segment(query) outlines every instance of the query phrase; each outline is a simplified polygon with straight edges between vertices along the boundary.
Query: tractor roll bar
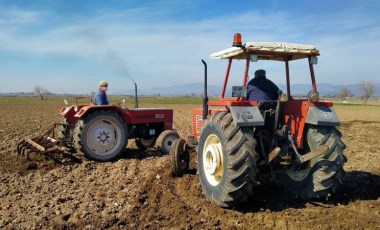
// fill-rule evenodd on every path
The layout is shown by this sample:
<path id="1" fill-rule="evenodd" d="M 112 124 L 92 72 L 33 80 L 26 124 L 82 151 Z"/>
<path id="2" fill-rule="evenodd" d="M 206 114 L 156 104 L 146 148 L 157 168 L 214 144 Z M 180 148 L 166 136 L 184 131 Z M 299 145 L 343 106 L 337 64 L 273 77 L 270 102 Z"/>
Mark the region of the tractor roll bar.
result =
<path id="1" fill-rule="evenodd" d="M 317 91 L 315 79 L 313 64 L 311 62 L 311 56 L 308 56 L 308 60 L 310 72 L 311 75 L 312 87 L 314 91 Z"/>
<path id="2" fill-rule="evenodd" d="M 208 111 L 208 103 L 207 86 L 207 64 L 202 58 L 202 62 L 204 65 L 204 87 L 203 104 L 203 120 L 205 120 L 207 119 Z"/>
<path id="3" fill-rule="evenodd" d="M 288 57 L 285 61 L 286 78 L 287 90 L 287 95 L 290 99 L 290 82 L 289 67 L 289 59 Z"/>

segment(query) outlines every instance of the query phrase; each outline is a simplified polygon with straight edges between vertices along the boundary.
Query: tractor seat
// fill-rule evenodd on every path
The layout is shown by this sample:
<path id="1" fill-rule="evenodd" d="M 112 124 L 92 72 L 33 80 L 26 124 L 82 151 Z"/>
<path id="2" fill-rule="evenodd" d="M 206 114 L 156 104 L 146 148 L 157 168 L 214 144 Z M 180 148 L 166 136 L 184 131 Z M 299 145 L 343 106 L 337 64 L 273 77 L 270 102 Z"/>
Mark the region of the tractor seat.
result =
<path id="1" fill-rule="evenodd" d="M 268 110 L 273 109 L 271 110 L 276 110 L 277 102 L 276 100 L 263 100 L 265 101 L 260 101 L 258 104 L 259 111 L 260 110 Z"/>

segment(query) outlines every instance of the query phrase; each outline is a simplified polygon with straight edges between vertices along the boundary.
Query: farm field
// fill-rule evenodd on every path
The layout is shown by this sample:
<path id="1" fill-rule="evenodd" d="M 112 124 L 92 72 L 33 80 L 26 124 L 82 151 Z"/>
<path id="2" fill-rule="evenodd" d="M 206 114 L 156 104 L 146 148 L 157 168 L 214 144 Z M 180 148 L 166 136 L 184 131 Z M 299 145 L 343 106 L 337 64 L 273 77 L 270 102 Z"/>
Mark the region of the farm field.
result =
<path id="1" fill-rule="evenodd" d="M 0 229 L 138 229 L 380 229 L 380 106 L 347 105 L 339 104 L 334 107 L 342 123 L 339 129 L 343 135 L 343 141 L 347 146 L 345 153 L 348 160 L 344 168 L 346 172 L 342 185 L 334 196 L 325 201 L 302 201 L 286 193 L 274 184 L 264 184 L 256 188 L 254 198 L 243 207 L 235 210 L 222 209 L 204 199 L 201 190 L 194 160 L 192 160 L 190 173 L 180 178 L 171 177 L 169 155 L 162 155 L 154 150 L 140 152 L 131 140 L 122 158 L 114 162 L 98 163 L 81 158 L 81 162 L 68 161 L 62 164 L 57 164 L 50 160 L 41 159 L 31 162 L 17 155 L 16 148 L 18 142 L 42 133 L 54 123 L 60 121 L 59 110 L 64 105 L 62 98 L 51 98 L 42 101 L 37 98 L 0 97 L 0 133 L 2 137 L 0 141 Z M 182 104 L 174 100 L 172 104 L 156 103 L 152 100 L 140 100 L 140 107 L 174 108 L 174 127 L 183 138 L 191 135 L 191 109 L 201 107 L 201 104 Z M 132 107 L 132 101 L 128 101 L 128 105 Z"/>

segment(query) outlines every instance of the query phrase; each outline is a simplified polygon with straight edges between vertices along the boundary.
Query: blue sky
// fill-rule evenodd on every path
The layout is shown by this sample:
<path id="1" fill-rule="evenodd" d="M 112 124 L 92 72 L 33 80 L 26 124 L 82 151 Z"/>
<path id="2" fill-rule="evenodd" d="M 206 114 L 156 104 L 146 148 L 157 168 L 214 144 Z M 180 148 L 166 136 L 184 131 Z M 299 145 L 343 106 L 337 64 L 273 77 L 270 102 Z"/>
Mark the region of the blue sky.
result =
<path id="1" fill-rule="evenodd" d="M 35 86 L 39 85 L 55 93 L 88 93 L 96 90 L 99 81 L 103 79 L 109 81 L 109 93 L 130 93 L 133 89 L 132 81 L 136 81 L 140 89 L 144 89 L 203 82 L 203 67 L 200 59 L 205 59 L 209 66 L 209 83 L 218 86 L 222 84 L 226 65 L 226 60 L 214 60 L 207 57 L 210 53 L 231 47 L 233 33 L 240 32 L 244 41 L 278 41 L 316 45 L 320 50 L 319 62 L 315 68 L 317 83 L 354 84 L 364 80 L 380 83 L 378 53 L 380 45 L 380 1 L 374 0 L 317 1 L 313 0 L 292 1 L 270 0 L 225 1 L 209 0 L 180 1 L 174 0 L 152 1 L 147 0 L 109 1 L 95 0 L 84 1 L 70 0 L 10 1 L 0 0 L 0 77 L 2 84 L 0 92 L 31 92 Z M 266 68 L 268 77 L 278 84 L 285 82 L 283 64 L 279 62 L 271 63 L 265 61 L 251 64 L 251 71 L 260 68 Z M 292 83 L 309 83 L 310 79 L 304 62 L 298 61 L 290 65 L 290 70 Z M 231 84 L 240 84 L 243 71 L 243 61 L 232 66 Z"/>

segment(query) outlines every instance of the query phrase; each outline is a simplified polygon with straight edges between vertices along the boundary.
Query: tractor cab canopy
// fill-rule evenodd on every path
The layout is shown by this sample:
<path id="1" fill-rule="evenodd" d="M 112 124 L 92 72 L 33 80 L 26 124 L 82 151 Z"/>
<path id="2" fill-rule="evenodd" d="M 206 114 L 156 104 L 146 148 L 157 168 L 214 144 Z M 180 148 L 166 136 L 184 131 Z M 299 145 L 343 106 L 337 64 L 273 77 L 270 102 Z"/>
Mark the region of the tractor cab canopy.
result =
<path id="1" fill-rule="evenodd" d="M 220 98 L 220 100 L 231 100 L 224 97 L 229 76 L 231 65 L 233 59 L 245 59 L 246 61 L 242 87 L 246 87 L 248 78 L 248 74 L 250 62 L 255 62 L 260 60 L 281 61 L 285 63 L 287 90 L 287 95 L 291 97 L 290 86 L 289 65 L 289 61 L 301 59 L 308 59 L 308 64 L 310 72 L 312 87 L 313 92 L 317 93 L 313 64 L 317 64 L 317 56 L 320 56 L 319 51 L 316 46 L 281 42 L 248 42 L 243 44 L 241 40 L 241 36 L 238 32 L 236 35 L 235 33 L 232 47 L 211 54 L 210 57 L 216 59 L 227 59 L 229 60 Z M 237 101 L 242 101 L 245 97 L 239 97 Z"/>
<path id="2" fill-rule="evenodd" d="M 256 60 L 275 60 L 279 61 L 294 60 L 306 58 L 310 56 L 319 56 L 319 50 L 315 46 L 309 45 L 298 44 L 281 42 L 248 42 L 240 46 L 235 47 L 231 47 L 221 51 L 213 53 L 209 56 L 212 58 L 219 59 L 247 59 L 247 54 L 257 55 L 251 58 L 256 58 Z"/>

